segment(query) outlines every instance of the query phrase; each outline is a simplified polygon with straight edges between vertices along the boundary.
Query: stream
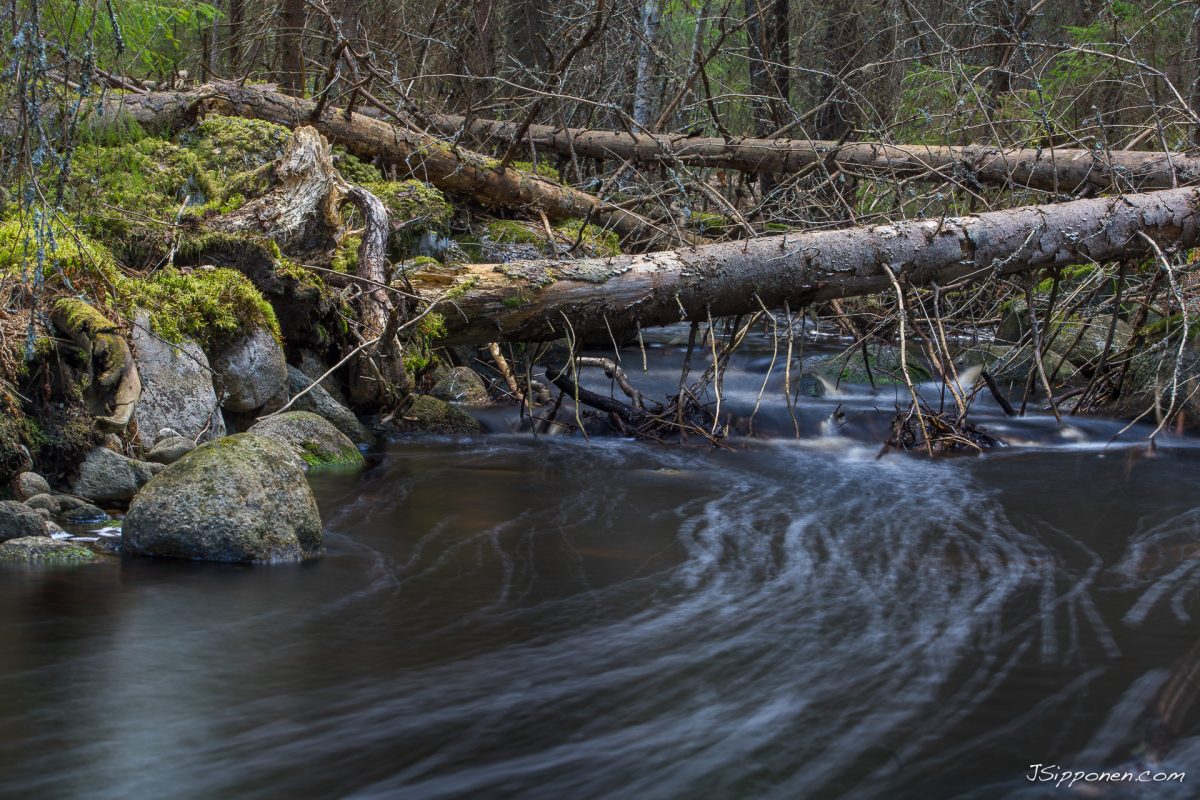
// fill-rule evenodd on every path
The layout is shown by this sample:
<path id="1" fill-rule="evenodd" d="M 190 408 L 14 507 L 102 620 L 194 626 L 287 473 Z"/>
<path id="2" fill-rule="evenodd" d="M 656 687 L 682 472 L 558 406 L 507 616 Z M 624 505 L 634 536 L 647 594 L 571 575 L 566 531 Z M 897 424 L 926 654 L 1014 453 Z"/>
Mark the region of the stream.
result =
<path id="1" fill-rule="evenodd" d="M 365 473 L 312 476 L 326 528 L 326 557 L 306 564 L 250 567 L 126 558 L 74 570 L 4 568 L 0 573 L 0 798 L 871 798 L 1200 797 L 1200 683 L 1200 448 L 1197 440 L 1164 435 L 1148 449 L 1149 426 L 1038 414 L 1011 421 L 982 399 L 975 421 L 1010 443 L 983 456 L 938 458 L 878 453 L 904 387 L 849 386 L 786 403 L 778 351 L 765 339 L 737 354 L 722 397 L 739 433 L 723 448 L 522 432 L 512 409 L 486 409 L 487 436 L 404 440 L 378 449 Z M 648 343 L 646 373 L 636 346 L 621 353 L 630 377 L 654 397 L 672 391 L 681 355 L 678 329 Z M 1082 771 L 1187 772 L 1184 781 L 1065 785 L 1027 779 L 1035 763 Z"/>

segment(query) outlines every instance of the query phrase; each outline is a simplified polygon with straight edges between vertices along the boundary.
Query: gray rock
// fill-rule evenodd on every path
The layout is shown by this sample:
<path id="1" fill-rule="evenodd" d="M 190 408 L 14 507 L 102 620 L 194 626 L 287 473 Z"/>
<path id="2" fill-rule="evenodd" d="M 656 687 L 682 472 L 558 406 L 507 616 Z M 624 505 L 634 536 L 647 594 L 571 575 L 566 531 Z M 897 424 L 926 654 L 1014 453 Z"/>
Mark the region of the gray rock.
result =
<path id="1" fill-rule="evenodd" d="M 132 498 L 143 485 L 155 474 L 163 469 L 164 465 L 134 460 L 103 447 L 97 447 L 89 452 L 80 467 L 79 474 L 71 488 L 74 493 L 93 501 L 123 501 Z"/>
<path id="2" fill-rule="evenodd" d="M 237 338 L 214 357 L 213 366 L 218 375 L 225 393 L 222 405 L 226 410 L 233 412 L 248 412 L 261 408 L 284 391 L 288 382 L 287 366 L 283 350 L 269 330 L 257 328 Z"/>
<path id="3" fill-rule="evenodd" d="M 50 493 L 51 489 L 45 478 L 35 472 L 23 472 L 18 474 L 14 482 L 14 491 L 19 499 L 25 500 L 36 495 Z"/>
<path id="4" fill-rule="evenodd" d="M 72 495 L 60 493 L 55 493 L 53 497 L 59 502 L 60 512 L 66 512 L 84 506 L 91 506 L 86 500 Z"/>
<path id="5" fill-rule="evenodd" d="M 253 433 L 243 433 L 203 445 L 170 466 L 144 487 L 131 504 L 123 526 L 123 549 L 145 555 L 228 562 L 262 562 L 295 561 L 321 552 L 322 530 L 316 502 L 304 474 L 303 463 L 288 446 Z"/>
<path id="6" fill-rule="evenodd" d="M 159 439 L 146 456 L 146 461 L 155 463 L 166 464 L 174 463 L 196 447 L 191 440 L 180 436 Z"/>
<path id="7" fill-rule="evenodd" d="M 290 411 L 279 415 L 266 418 L 258 422 L 249 429 L 249 433 L 256 434 L 286 444 L 310 467 L 337 466 L 361 466 L 366 462 L 355 444 L 329 421 L 308 411 Z"/>
<path id="8" fill-rule="evenodd" d="M 9 540 L 0 545 L 0 562 L 23 563 L 68 564 L 84 563 L 94 560 L 95 556 L 87 547 L 44 536 L 34 536 Z"/>
<path id="9" fill-rule="evenodd" d="M 188 339 L 177 345 L 162 340 L 150 332 L 148 317 L 143 313 L 138 315 L 133 331 L 132 341 L 143 390 L 135 412 L 140 446 L 150 448 L 155 440 L 155 433 L 168 426 L 188 438 L 206 441 L 224 435 L 225 430 L 212 380 L 208 359 L 198 344 Z"/>
<path id="10" fill-rule="evenodd" d="M 179 437 L 181 437 L 181 434 L 172 428 L 166 427 L 159 430 L 154 439 L 155 445 L 165 439 Z"/>
<path id="11" fill-rule="evenodd" d="M 121 454 L 124 450 L 124 444 L 120 437 L 114 433 L 108 433 L 103 440 L 103 446 L 110 450 Z"/>
<path id="12" fill-rule="evenodd" d="M 339 402 L 325 390 L 324 384 L 319 384 L 295 401 L 292 408 L 313 413 L 327 420 L 352 441 L 371 443 L 374 436 L 363 426 L 354 413 Z M 294 367 L 288 367 L 289 385 L 292 396 L 297 395 L 311 384 L 312 380 L 307 374 Z"/>
<path id="13" fill-rule="evenodd" d="M 381 432 L 386 435 L 427 433 L 449 435 L 476 434 L 483 431 L 482 425 L 473 417 L 465 411 L 442 400 L 426 395 L 413 395 L 410 407 L 385 424 L 381 425 Z"/>
<path id="14" fill-rule="evenodd" d="M 66 522 L 72 524 L 85 524 L 99 522 L 103 522 L 109 519 L 108 514 L 102 509 L 94 505 L 87 503 L 83 504 L 65 511 L 61 515 L 61 519 Z"/>
<path id="15" fill-rule="evenodd" d="M 35 510 L 22 503 L 11 501 L 0 501 L 0 542 L 21 538 L 47 535 L 46 523 Z"/>
<path id="16" fill-rule="evenodd" d="M 450 368 L 446 375 L 435 384 L 429 393 L 433 397 L 450 402 L 458 402 L 471 405 L 487 405 L 491 399 L 483 380 L 474 370 L 464 366 Z"/>
<path id="17" fill-rule="evenodd" d="M 48 511 L 52 514 L 60 513 L 61 505 L 57 499 L 52 495 L 48 493 L 42 493 L 29 498 L 25 501 L 25 505 L 36 510 L 40 509 Z"/>
<path id="18" fill-rule="evenodd" d="M 308 383 L 319 378 L 327 372 L 329 367 L 311 350 L 303 349 L 299 351 L 299 362 L 297 366 L 300 371 L 309 378 Z M 322 380 L 320 385 L 334 401 L 343 406 L 347 406 L 348 402 L 337 381 L 331 376 Z"/>
<path id="19" fill-rule="evenodd" d="M 33 508 L 34 512 L 40 516 L 45 522 L 49 522 L 53 519 L 53 514 L 47 509 L 43 508 Z"/>

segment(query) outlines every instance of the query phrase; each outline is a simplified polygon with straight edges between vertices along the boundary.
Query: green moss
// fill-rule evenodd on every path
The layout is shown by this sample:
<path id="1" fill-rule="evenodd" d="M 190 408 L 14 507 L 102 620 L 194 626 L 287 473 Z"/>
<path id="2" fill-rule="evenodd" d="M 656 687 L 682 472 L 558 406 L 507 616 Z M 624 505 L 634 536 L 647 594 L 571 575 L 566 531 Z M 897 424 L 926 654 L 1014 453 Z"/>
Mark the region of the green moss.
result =
<path id="1" fill-rule="evenodd" d="M 229 340 L 239 333 L 261 326 L 270 330 L 277 340 L 281 338 L 280 328 L 272 307 L 244 275 L 231 269 L 196 270 L 187 274 L 168 267 L 145 279 L 125 278 L 119 286 L 120 306 L 131 317 L 137 307 L 149 311 L 152 329 L 168 341 L 178 341 L 185 337 L 193 338 L 208 349 L 215 344 Z"/>
<path id="2" fill-rule="evenodd" d="M 357 272 L 359 249 L 362 241 L 360 236 L 351 236 L 344 239 L 339 245 L 330 263 L 330 267 L 338 272 L 351 274 Z"/>
<path id="3" fill-rule="evenodd" d="M 314 271 L 306 268 L 302 265 L 286 258 L 281 258 L 276 265 L 276 273 L 281 276 L 296 281 L 301 287 L 313 289 L 323 294 L 328 293 L 328 287 L 325 281 Z"/>
<path id="4" fill-rule="evenodd" d="M 0 545 L 0 562 L 17 563 L 32 563 L 54 565 L 64 565 L 91 562 L 97 557 L 86 547 L 41 536 L 35 536 L 11 540 Z"/>
<path id="5" fill-rule="evenodd" d="M 103 115 L 90 115 L 79 125 L 76 141 L 77 145 L 97 145 L 107 147 L 113 147 L 135 142 L 147 137 L 147 133 L 139 123 L 130 115 L 125 113 Z"/>
<path id="6" fill-rule="evenodd" d="M 608 257 L 622 254 L 618 233 L 593 225 L 588 225 L 584 231 L 581 242 L 594 256 Z M 572 244 L 579 238 L 580 231 L 584 225 L 584 219 L 575 218 L 566 221 L 553 229 Z"/>
<path id="7" fill-rule="evenodd" d="M 364 188 L 376 195 L 384 204 L 393 223 L 420 221 L 426 227 L 435 227 L 444 225 L 449 222 L 454 213 L 454 208 L 437 188 L 418 180 L 378 182 L 365 184 Z"/>
<path id="8" fill-rule="evenodd" d="M 54 285 L 64 279 L 72 283 L 91 277 L 111 280 L 117 271 L 116 262 L 110 251 L 73 226 L 57 219 L 43 230 L 44 248 L 39 248 L 38 236 L 31 219 L 9 219 L 0 224 L 0 275 L 14 276 L 32 276 L 37 272 L 39 249 L 42 251 L 42 272 L 48 284 Z"/>
<path id="9" fill-rule="evenodd" d="M 700 211 L 693 211 L 689 218 L 692 225 L 696 227 L 701 233 L 708 232 L 722 232 L 728 228 L 730 224 L 729 218 L 719 213 Z"/>
<path id="10" fill-rule="evenodd" d="M 494 220 L 487 225 L 487 236 L 497 244 L 545 244 L 546 240 L 544 233 L 536 230 L 531 226 L 514 220 Z"/>
<path id="11" fill-rule="evenodd" d="M 543 161 L 539 161 L 535 166 L 532 162 L 520 161 L 513 161 L 509 163 L 512 168 L 522 172 L 531 173 L 558 183 L 562 182 L 561 174 L 558 169 Z"/>
<path id="12" fill-rule="evenodd" d="M 364 162 L 341 146 L 334 146 L 333 151 L 333 160 L 335 166 L 346 181 L 355 184 L 363 185 L 378 182 L 384 177 L 378 168 Z"/>
<path id="13" fill-rule="evenodd" d="M 196 155 L 205 169 L 225 174 L 231 174 L 263 166 L 281 157 L 292 133 L 287 127 L 270 122 L 260 120 L 216 115 L 208 115 L 192 130 L 180 137 L 180 142 Z"/>

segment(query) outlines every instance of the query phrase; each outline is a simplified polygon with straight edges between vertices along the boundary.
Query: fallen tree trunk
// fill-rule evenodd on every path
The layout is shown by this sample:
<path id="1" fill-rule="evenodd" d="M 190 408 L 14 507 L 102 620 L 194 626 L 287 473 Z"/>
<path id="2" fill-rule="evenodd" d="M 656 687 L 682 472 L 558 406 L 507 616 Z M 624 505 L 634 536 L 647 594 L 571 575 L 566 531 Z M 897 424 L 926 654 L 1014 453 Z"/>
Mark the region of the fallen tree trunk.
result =
<path id="1" fill-rule="evenodd" d="M 1178 153 L 1073 149 L 1010 149 L 982 146 L 940 146 L 777 139 L 695 137 L 679 134 L 642 134 L 530 125 L 519 145 L 566 155 L 728 169 L 753 173 L 792 173 L 823 161 L 839 168 L 893 176 L 908 176 L 931 181 L 952 180 L 966 184 L 981 183 L 1032 188 L 1060 193 L 1076 193 L 1085 189 L 1127 191 L 1176 187 L 1200 182 L 1200 157 Z M 439 114 L 430 120 L 440 133 L 451 136 L 464 129 L 477 138 L 510 141 L 519 132 L 516 123 Z"/>
<path id="2" fill-rule="evenodd" d="M 335 144 L 339 144 L 363 160 L 393 165 L 444 190 L 471 198 L 484 205 L 509 209 L 538 208 L 552 219 L 585 218 L 597 226 L 617 231 L 623 237 L 644 241 L 700 242 L 699 237 L 658 225 L 637 214 L 603 202 L 589 194 L 533 174 L 513 169 L 500 169 L 497 160 L 450 145 L 440 140 L 375 118 L 326 107 L 318 113 L 317 103 L 284 95 L 264 87 L 239 85 L 231 82 L 213 82 L 188 91 L 120 95 L 108 98 L 102 107 L 107 114 L 127 114 L 144 125 L 162 129 L 208 107 L 230 115 L 261 119 L 292 127 L 311 125 Z"/>
<path id="3" fill-rule="evenodd" d="M 549 340 L 570 335 L 577 339 L 631 332 L 641 327 L 736 314 L 789 303 L 793 309 L 820 301 L 881 292 L 892 288 L 889 269 L 903 285 L 917 286 L 991 277 L 1040 268 L 1144 256 L 1149 246 L 1139 233 L 1145 233 L 1163 248 L 1196 246 L 1200 241 L 1200 189 L 1188 188 L 1019 208 L 965 217 L 910 221 L 870 227 L 798 233 L 643 255 L 573 261 L 538 260 L 495 265 L 469 265 L 456 278 L 461 291 L 445 312 L 446 344 Z M 410 276 L 428 297 L 447 289 L 445 275 Z"/>

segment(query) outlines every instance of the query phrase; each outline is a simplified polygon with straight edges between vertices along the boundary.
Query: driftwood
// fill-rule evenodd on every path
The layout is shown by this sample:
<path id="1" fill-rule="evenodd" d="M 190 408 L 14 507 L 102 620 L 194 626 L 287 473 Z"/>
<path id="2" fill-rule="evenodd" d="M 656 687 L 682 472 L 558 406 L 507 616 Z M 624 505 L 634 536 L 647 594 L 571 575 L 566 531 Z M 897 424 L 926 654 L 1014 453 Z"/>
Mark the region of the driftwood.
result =
<path id="1" fill-rule="evenodd" d="M 495 160 L 448 144 L 440 139 L 374 118 L 329 107 L 318 110 L 316 103 L 288 96 L 262 87 L 216 82 L 187 91 L 110 96 L 102 105 L 103 114 L 127 114 L 142 124 L 159 128 L 172 125 L 207 108 L 228 114 L 265 120 L 293 127 L 311 125 L 330 140 L 365 160 L 392 165 L 445 191 L 469 197 L 485 205 L 507 209 L 540 208 L 550 219 L 585 218 L 595 225 L 616 231 L 624 237 L 642 241 L 700 242 L 699 237 L 656 224 L 631 211 L 602 202 L 594 196 L 536 175 L 500 166 Z"/>
<path id="2" fill-rule="evenodd" d="M 1164 248 L 1196 246 L 1200 241 L 1200 189 L 1188 188 L 1026 207 L 965 217 L 919 220 L 869 227 L 798 233 L 642 255 L 572 261 L 537 260 L 496 265 L 468 265 L 456 278 L 463 291 L 445 317 L 447 344 L 550 340 L 571 334 L 577 339 L 631 333 L 642 327 L 742 313 L 789 303 L 793 309 L 820 301 L 875 293 L 893 288 L 891 273 L 908 286 L 981 279 L 1040 268 L 1144 256 L 1150 247 L 1141 232 Z M 445 276 L 415 274 L 411 280 L 428 296 L 446 289 Z"/>
<path id="3" fill-rule="evenodd" d="M 79 299 L 65 298 L 57 301 L 51 308 L 51 321 L 90 357 L 91 380 L 87 388 L 87 402 L 101 430 L 111 432 L 124 430 L 128 425 L 141 394 L 142 386 L 137 368 L 127 341 L 121 334 L 119 327 L 90 305 Z"/>
<path id="4" fill-rule="evenodd" d="M 969 186 L 978 183 L 1031 188 L 1067 194 L 1088 190 L 1115 190 L 1130 191 L 1183 186 L 1200 182 L 1200 157 L 1193 154 L 1068 148 L 1002 148 L 983 146 L 945 146 L 776 139 L 697 137 L 680 134 L 643 134 L 530 125 L 516 144 L 528 148 L 583 157 L 718 168 L 754 173 L 789 174 L 821 162 L 840 168 L 896 177 L 906 176 L 933 181 L 953 180 Z M 454 135 L 463 130 L 478 138 L 510 142 L 520 129 L 512 122 L 437 114 L 428 120 L 442 135 Z"/>

